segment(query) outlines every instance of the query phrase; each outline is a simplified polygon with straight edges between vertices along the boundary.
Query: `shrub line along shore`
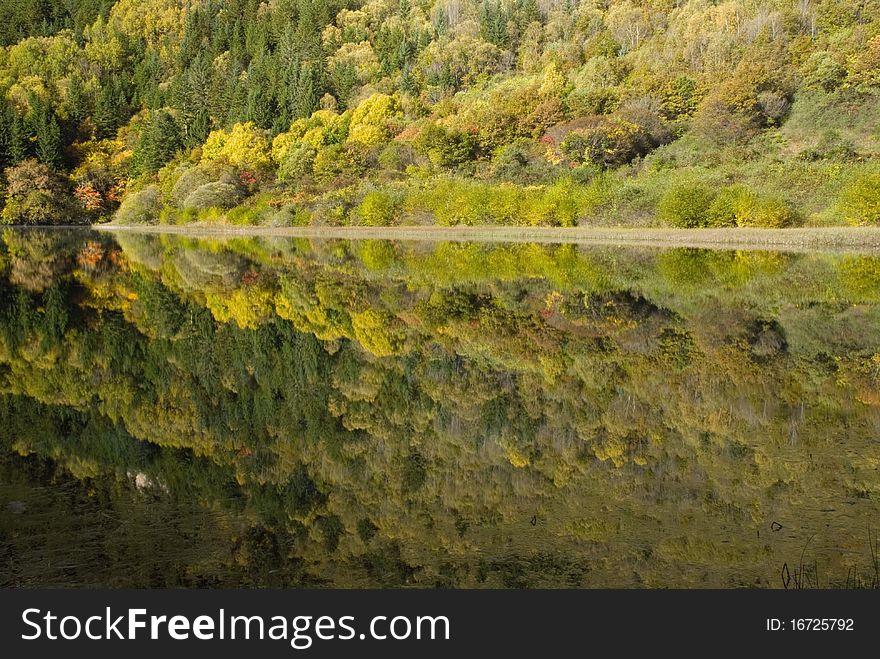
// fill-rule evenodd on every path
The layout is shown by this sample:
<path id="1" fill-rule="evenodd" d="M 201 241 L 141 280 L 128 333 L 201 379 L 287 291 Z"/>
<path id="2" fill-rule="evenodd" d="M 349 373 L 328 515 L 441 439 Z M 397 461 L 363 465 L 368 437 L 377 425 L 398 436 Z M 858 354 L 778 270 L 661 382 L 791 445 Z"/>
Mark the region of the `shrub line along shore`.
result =
<path id="1" fill-rule="evenodd" d="M 381 227 L 331 227 L 323 226 L 289 227 L 194 225 L 180 226 L 132 226 L 107 224 L 93 227 L 100 230 L 202 236 L 291 237 L 325 239 L 365 239 L 419 241 L 563 243 L 606 245 L 707 248 L 794 251 L 810 251 L 817 250 L 864 253 L 880 253 L 880 230 L 864 227 L 838 227 L 771 229 L 730 228 L 724 229 L 626 228 L 604 227 L 520 227 L 474 226 L 443 227 L 431 226 Z"/>

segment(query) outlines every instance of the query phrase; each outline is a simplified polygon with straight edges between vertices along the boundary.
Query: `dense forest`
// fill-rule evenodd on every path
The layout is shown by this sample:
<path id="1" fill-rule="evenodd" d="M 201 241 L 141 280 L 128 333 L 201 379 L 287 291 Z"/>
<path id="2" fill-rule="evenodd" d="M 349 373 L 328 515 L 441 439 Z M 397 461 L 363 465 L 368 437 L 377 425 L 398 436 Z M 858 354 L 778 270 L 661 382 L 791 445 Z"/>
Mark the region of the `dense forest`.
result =
<path id="1" fill-rule="evenodd" d="M 759 587 L 876 586 L 880 401 L 880 259 L 873 256 L 728 251 L 588 249 L 564 246 L 230 239 L 224 242 L 138 234 L 6 229 L 0 247 L 0 585 L 245 585 L 474 587 L 671 586 Z"/>
<path id="2" fill-rule="evenodd" d="M 0 158 L 3 222 L 10 224 L 63 224 L 116 220 L 123 224 L 203 222 L 284 225 L 504 224 L 549 225 L 606 224 L 697 226 L 880 224 L 880 2 L 875 0 L 132 0 L 11 0 L 0 6 Z"/>

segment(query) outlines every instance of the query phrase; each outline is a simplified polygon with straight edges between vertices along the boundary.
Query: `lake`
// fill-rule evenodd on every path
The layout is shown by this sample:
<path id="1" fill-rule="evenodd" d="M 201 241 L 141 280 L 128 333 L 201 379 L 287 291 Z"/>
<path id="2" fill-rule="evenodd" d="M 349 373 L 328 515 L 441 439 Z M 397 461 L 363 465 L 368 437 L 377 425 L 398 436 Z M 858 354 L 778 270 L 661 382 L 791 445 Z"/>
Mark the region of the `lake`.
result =
<path id="1" fill-rule="evenodd" d="M 0 586 L 223 587 L 732 587 L 809 588 L 877 585 L 880 489 L 880 259 L 870 255 L 570 245 L 181 236 L 63 230 L 4 230 L 0 258 Z"/>

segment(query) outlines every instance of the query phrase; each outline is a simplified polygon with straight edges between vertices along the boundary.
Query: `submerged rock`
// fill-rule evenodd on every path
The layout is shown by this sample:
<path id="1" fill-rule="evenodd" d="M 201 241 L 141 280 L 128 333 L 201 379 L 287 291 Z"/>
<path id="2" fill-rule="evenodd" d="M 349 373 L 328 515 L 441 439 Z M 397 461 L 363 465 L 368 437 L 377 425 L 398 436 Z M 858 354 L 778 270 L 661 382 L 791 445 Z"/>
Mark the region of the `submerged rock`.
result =
<path id="1" fill-rule="evenodd" d="M 7 509 L 14 514 L 22 514 L 27 511 L 28 507 L 26 503 L 22 501 L 12 501 L 7 504 Z"/>

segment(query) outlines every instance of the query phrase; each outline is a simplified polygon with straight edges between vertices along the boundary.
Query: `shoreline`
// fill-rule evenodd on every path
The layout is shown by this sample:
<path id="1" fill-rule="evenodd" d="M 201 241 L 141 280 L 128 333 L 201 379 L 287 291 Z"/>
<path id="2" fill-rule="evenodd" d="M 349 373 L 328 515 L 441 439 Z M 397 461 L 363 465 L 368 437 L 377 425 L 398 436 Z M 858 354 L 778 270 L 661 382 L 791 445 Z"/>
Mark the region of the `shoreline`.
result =
<path id="1" fill-rule="evenodd" d="M 90 227 L 102 231 L 221 237 L 281 237 L 323 239 L 476 242 L 549 243 L 609 246 L 680 247 L 785 251 L 835 251 L 865 253 L 880 253 L 880 229 L 869 227 L 830 227 L 775 229 L 746 228 L 710 229 L 584 227 L 563 228 L 549 227 L 454 226 L 342 227 L 317 226 L 285 227 L 209 225 L 120 225 L 104 224 Z"/>

